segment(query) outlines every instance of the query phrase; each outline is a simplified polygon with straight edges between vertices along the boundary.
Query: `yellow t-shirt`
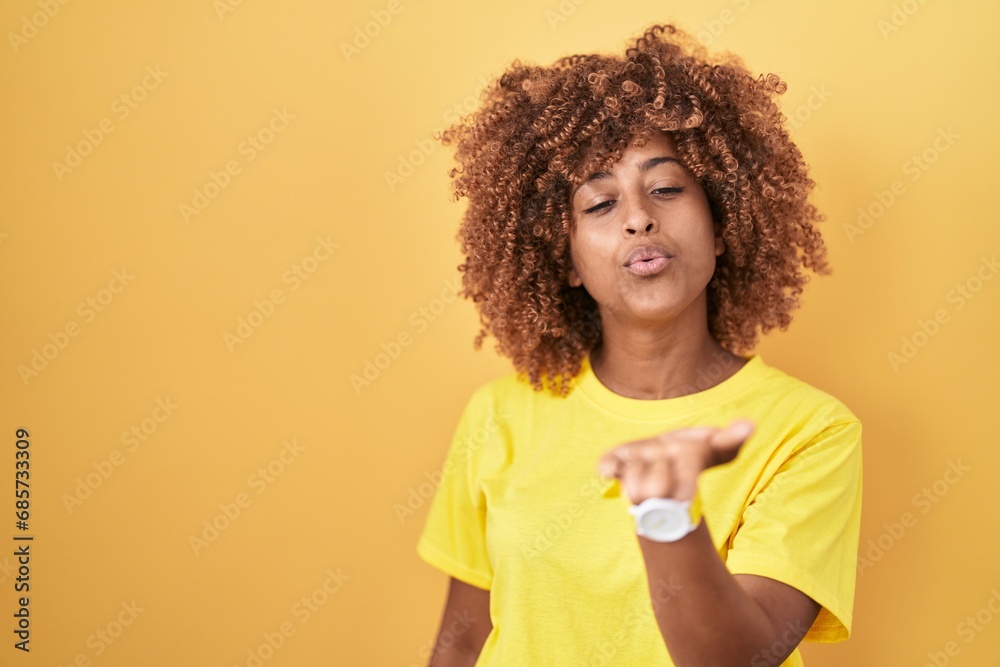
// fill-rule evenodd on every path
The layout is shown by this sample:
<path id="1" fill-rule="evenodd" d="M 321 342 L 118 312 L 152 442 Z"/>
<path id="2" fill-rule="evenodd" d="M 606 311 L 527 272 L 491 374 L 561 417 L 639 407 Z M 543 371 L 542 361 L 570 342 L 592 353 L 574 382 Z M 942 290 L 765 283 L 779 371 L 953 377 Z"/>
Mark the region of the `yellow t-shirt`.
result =
<path id="1" fill-rule="evenodd" d="M 848 408 L 832 396 L 769 365 L 757 354 L 732 376 L 706 390 L 681 397 L 657 400 L 632 399 L 612 392 L 595 376 L 587 358 L 568 397 L 534 391 L 528 381 L 514 373 L 486 384 L 473 392 L 457 425 L 416 551 L 424 561 L 458 579 L 490 591 L 491 630 L 476 666 L 672 665 L 653 613 L 654 598 L 671 595 L 669 582 L 651 594 L 626 494 L 604 497 L 611 482 L 598 476 L 596 466 L 601 454 L 624 442 L 691 425 L 726 426 L 735 418 L 748 417 L 757 428 L 733 461 L 704 471 L 698 479 L 703 512 L 714 543 L 730 572 L 761 575 L 787 583 L 813 598 L 823 607 L 804 639 L 823 643 L 847 639 L 851 629 L 862 492 L 861 424 Z M 781 665 L 791 667 L 803 665 L 798 649 Z"/>

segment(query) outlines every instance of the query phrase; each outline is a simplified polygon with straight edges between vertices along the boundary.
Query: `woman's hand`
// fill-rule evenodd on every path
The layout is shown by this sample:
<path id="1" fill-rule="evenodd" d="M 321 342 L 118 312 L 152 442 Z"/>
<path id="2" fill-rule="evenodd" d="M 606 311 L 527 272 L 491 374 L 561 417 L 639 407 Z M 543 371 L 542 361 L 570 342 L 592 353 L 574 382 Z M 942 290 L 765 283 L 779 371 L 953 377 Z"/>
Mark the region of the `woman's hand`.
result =
<path id="1" fill-rule="evenodd" d="M 598 462 L 598 471 L 603 477 L 619 479 L 622 487 L 633 504 L 638 504 L 647 498 L 658 497 L 691 500 L 696 493 L 698 476 L 703 470 L 732 460 L 754 430 L 754 423 L 748 420 L 736 420 L 724 429 L 712 427 L 690 427 L 667 432 L 645 439 L 628 442 L 606 452 Z"/>

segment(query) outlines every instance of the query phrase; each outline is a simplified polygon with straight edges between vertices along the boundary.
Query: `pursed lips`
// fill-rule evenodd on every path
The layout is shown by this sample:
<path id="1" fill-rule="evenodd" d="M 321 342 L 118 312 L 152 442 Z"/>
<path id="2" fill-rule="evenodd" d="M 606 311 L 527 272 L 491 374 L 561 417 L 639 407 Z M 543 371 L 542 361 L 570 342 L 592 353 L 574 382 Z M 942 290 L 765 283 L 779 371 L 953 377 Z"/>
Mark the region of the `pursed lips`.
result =
<path id="1" fill-rule="evenodd" d="M 648 261 L 661 258 L 668 259 L 674 257 L 665 247 L 654 245 L 646 245 L 635 249 L 631 252 L 625 262 L 624 266 L 629 266 L 639 262 Z"/>
<path id="2" fill-rule="evenodd" d="M 673 256 L 665 247 L 654 245 L 646 245 L 635 249 L 630 253 L 624 265 L 626 269 L 635 274 L 644 276 L 653 275 L 663 270 Z"/>

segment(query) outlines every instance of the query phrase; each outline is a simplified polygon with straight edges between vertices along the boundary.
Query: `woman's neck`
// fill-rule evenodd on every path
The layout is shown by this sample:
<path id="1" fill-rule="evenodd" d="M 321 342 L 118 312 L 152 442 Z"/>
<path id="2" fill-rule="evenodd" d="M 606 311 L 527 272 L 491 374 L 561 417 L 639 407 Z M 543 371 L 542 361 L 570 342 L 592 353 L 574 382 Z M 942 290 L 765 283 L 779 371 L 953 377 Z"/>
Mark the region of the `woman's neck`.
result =
<path id="1" fill-rule="evenodd" d="M 706 331 L 703 336 L 680 338 L 651 334 L 607 337 L 590 353 L 590 362 L 596 376 L 604 386 L 617 394 L 631 398 L 651 400 L 677 397 L 699 392 L 716 385 L 735 374 L 748 361 L 731 353 L 714 340 Z"/>

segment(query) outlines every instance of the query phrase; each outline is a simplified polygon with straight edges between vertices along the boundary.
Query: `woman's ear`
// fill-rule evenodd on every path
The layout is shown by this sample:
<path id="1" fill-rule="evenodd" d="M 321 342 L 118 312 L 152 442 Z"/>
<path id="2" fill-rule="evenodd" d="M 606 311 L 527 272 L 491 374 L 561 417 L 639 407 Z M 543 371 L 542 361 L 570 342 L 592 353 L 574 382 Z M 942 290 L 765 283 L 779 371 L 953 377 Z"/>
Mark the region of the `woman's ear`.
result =
<path id="1" fill-rule="evenodd" d="M 574 267 L 571 266 L 567 273 L 567 282 L 570 287 L 580 287 L 583 283 Z"/>
<path id="2" fill-rule="evenodd" d="M 721 223 L 714 223 L 715 237 L 715 254 L 717 257 L 723 254 L 726 248 L 724 240 L 722 236 L 722 227 Z"/>

